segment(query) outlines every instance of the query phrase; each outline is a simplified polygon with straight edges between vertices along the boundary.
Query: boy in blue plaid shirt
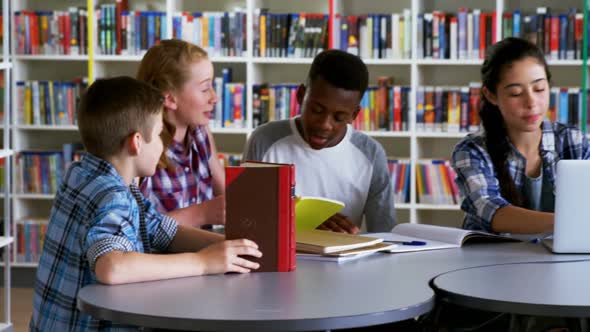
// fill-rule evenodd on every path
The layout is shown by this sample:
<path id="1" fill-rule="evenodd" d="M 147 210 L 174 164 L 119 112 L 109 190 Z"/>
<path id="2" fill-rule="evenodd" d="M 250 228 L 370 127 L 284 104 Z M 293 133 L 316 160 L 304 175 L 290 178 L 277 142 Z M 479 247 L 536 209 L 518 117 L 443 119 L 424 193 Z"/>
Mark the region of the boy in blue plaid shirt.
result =
<path id="1" fill-rule="evenodd" d="M 117 325 L 113 322 L 99 320 L 76 309 L 76 297 L 80 288 L 95 283 L 116 284 L 229 272 L 246 272 L 258 268 L 258 264 L 245 260 L 237 255 L 262 256 L 256 244 L 248 240 L 223 241 L 223 236 L 178 224 L 175 220 L 159 213 L 140 193 L 135 183 L 137 177 L 152 176 L 164 147 L 159 136 L 162 130 L 162 96 L 157 89 L 129 77 L 120 77 L 100 80 L 91 85 L 80 103 L 78 114 L 79 130 L 87 152 L 83 159 L 69 167 L 56 196 L 37 273 L 30 331 L 58 331 L 137 330 L 137 327 Z M 159 256 L 158 252 L 172 253 Z"/>
<path id="2" fill-rule="evenodd" d="M 590 159 L 590 151 L 586 137 L 579 129 L 556 122 L 552 123 L 546 119 L 549 107 L 550 74 L 543 52 L 525 39 L 507 38 L 492 46 L 487 55 L 481 70 L 482 82 L 482 100 L 480 114 L 484 131 L 469 135 L 456 146 L 452 158 L 452 163 L 457 175 L 456 181 L 464 199 L 460 207 L 466 212 L 463 228 L 502 233 L 539 234 L 553 231 L 554 189 L 556 163 L 562 159 Z"/>

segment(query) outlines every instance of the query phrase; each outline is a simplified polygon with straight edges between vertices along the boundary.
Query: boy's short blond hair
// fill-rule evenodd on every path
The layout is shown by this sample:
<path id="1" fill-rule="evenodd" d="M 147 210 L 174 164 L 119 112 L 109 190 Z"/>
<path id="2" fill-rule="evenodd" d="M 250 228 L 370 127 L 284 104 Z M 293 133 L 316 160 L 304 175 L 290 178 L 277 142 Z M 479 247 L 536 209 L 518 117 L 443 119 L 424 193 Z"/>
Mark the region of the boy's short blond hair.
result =
<path id="1" fill-rule="evenodd" d="M 141 133 L 148 142 L 152 140 L 151 131 L 155 123 L 153 116 L 160 114 L 163 110 L 163 98 L 161 92 L 150 85 L 130 77 L 117 77 L 97 80 L 89 87 L 81 99 L 77 114 L 78 125 L 84 146 L 89 153 L 104 159 L 115 155 L 120 152 L 127 138 L 137 132 Z"/>

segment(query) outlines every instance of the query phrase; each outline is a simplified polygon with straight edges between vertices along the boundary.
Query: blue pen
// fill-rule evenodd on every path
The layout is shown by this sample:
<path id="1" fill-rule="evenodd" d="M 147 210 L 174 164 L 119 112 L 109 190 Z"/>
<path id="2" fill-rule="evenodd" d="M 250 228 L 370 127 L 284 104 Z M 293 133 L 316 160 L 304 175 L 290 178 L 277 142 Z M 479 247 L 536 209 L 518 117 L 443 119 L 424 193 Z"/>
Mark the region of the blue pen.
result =
<path id="1" fill-rule="evenodd" d="M 422 246 L 428 244 L 424 241 L 415 241 L 417 240 L 409 241 L 391 241 L 387 240 L 382 242 L 390 243 L 394 243 L 411 246 Z"/>

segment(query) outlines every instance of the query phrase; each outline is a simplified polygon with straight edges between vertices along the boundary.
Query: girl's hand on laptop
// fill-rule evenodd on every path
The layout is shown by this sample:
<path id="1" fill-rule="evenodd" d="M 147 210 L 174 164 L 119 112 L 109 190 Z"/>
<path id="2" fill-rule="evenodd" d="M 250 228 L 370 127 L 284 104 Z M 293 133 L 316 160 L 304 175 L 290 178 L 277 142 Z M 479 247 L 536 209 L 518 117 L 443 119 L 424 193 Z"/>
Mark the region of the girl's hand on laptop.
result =
<path id="1" fill-rule="evenodd" d="M 331 217 L 319 226 L 318 225 L 317 229 L 344 233 L 355 234 L 359 233 L 360 229 L 345 216 L 339 213 L 337 213 Z"/>
<path id="2" fill-rule="evenodd" d="M 237 240 L 225 240 L 211 245 L 196 253 L 200 257 L 203 265 L 203 274 L 214 274 L 230 272 L 246 273 L 259 268 L 259 264 L 248 260 L 239 256 L 246 256 L 261 257 L 262 253 L 258 249 L 258 245 L 253 241 L 245 239 L 239 239 Z"/>

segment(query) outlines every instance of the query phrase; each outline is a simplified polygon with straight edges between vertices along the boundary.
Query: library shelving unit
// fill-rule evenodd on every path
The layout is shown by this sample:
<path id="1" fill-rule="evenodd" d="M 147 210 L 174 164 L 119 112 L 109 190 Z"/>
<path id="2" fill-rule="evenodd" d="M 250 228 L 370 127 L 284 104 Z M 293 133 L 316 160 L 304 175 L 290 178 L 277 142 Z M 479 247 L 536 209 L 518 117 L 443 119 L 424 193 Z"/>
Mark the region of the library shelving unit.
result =
<path id="1" fill-rule="evenodd" d="M 174 14 L 181 12 L 219 12 L 239 10 L 246 12 L 246 52 L 240 56 L 226 57 L 211 56 L 215 69 L 215 77 L 221 76 L 221 68 L 231 67 L 234 82 L 244 82 L 246 89 L 245 127 L 213 129 L 218 150 L 230 153 L 241 153 L 248 136 L 254 129 L 252 123 L 253 96 L 252 89 L 254 85 L 264 83 L 304 82 L 312 58 L 261 57 L 254 55 L 255 33 L 253 19 L 262 7 L 273 13 L 321 13 L 328 15 L 331 26 L 338 15 L 352 15 L 410 13 L 410 50 L 406 57 L 378 59 L 364 57 L 369 69 L 371 84 L 376 84 L 379 77 L 393 76 L 397 85 L 410 87 L 408 130 L 399 132 L 373 131 L 367 133 L 382 144 L 388 156 L 394 159 L 407 159 L 415 166 L 420 160 L 437 159 L 449 159 L 453 147 L 466 133 L 425 132 L 416 130 L 416 89 L 425 86 L 466 86 L 471 82 L 478 82 L 481 58 L 456 60 L 419 58 L 417 42 L 418 32 L 417 19 L 421 14 L 437 11 L 457 13 L 461 7 L 497 13 L 494 24 L 495 40 L 502 38 L 502 13 L 518 10 L 534 14 L 538 7 L 549 7 L 559 13 L 566 13 L 570 7 L 582 12 L 583 2 L 579 0 L 509 0 L 474 0 L 467 4 L 460 0 L 303 0 L 295 1 L 273 0 L 207 0 L 193 1 L 171 0 L 152 1 L 146 0 L 129 0 L 129 10 L 166 12 L 166 19 L 161 23 L 166 25 L 164 37 L 172 37 Z M 85 7 L 88 19 L 87 37 L 88 53 L 83 55 L 20 55 L 15 52 L 15 33 L 11 31 L 12 43 L 13 80 L 11 88 L 13 100 L 15 100 L 16 81 L 31 80 L 70 80 L 76 77 L 87 77 L 89 82 L 101 77 L 120 75 L 135 76 L 141 55 L 100 55 L 95 10 L 105 4 L 115 4 L 115 0 L 72 0 L 68 1 L 48 0 L 41 1 L 25 0 L 11 0 L 11 20 L 16 11 L 28 10 L 43 11 L 67 11 L 69 7 Z M 18 122 L 19 114 L 13 102 L 10 132 L 13 143 L 9 146 L 16 152 L 34 149 L 59 149 L 63 143 L 80 141 L 75 125 L 23 125 Z M 410 202 L 395 205 L 398 222 L 424 223 L 458 226 L 462 223 L 462 213 L 457 205 L 420 203 L 417 199 L 416 172 L 413 165 L 410 169 Z M 12 202 L 13 220 L 25 217 L 47 217 L 53 198 L 52 194 L 24 194 L 15 190 L 4 195 Z M 554 84 L 560 86 L 580 86 L 583 60 L 550 60 Z M 35 264 L 12 264 L 18 266 L 35 266 Z M 329 41 L 334 44 L 334 35 Z"/>
<path id="2" fill-rule="evenodd" d="M 0 236 L 0 245 L 3 255 L 3 296 L 4 316 L 0 326 L 0 331 L 12 331 L 11 314 L 11 265 L 10 244 L 14 242 L 11 236 L 11 227 L 10 176 L 10 170 L 12 151 L 10 148 L 9 132 L 10 104 L 10 95 L 11 87 L 9 83 L 11 78 L 12 64 L 9 55 L 9 30 L 8 26 L 9 14 L 9 0 L 2 0 L 2 59 L 0 62 L 0 71 L 4 81 L 2 107 L 3 112 L 2 135 L 3 148 L 0 151 L 0 158 L 4 160 L 3 198 L 3 236 Z"/>

